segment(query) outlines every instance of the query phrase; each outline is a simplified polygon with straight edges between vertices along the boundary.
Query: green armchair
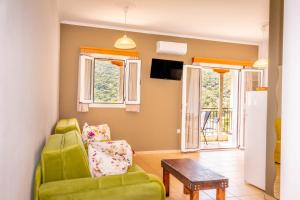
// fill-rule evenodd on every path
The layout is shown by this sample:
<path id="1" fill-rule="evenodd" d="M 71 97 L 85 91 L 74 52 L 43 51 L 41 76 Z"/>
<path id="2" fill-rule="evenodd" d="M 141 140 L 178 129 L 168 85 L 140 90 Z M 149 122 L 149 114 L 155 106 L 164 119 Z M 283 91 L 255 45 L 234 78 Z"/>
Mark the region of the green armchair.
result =
<path id="1" fill-rule="evenodd" d="M 275 124 L 276 138 L 276 142 L 274 156 L 275 163 L 276 163 L 280 164 L 281 154 L 281 120 L 282 119 L 278 118 L 275 120 Z"/>
<path id="2" fill-rule="evenodd" d="M 90 175 L 87 153 L 82 142 L 80 134 L 80 130 L 76 118 L 68 120 L 61 120 L 57 125 L 55 130 L 56 134 L 50 136 L 42 152 L 40 164 L 36 167 L 34 191 L 34 200 L 109 200 L 165 200 L 165 189 L 160 179 L 153 175 L 145 173 L 140 167 L 135 164 L 129 168 L 127 173 L 120 175 L 114 175 L 95 178 Z"/>

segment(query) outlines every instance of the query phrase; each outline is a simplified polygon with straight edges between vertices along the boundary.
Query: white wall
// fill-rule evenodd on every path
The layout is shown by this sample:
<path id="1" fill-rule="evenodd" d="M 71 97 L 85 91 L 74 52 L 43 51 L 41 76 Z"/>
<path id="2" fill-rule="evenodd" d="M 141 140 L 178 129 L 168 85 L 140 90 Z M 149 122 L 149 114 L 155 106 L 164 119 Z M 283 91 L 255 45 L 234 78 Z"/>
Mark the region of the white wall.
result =
<path id="1" fill-rule="evenodd" d="M 0 199 L 7 200 L 27 200 L 32 199 L 32 190 L 34 169 L 39 159 L 41 149 L 45 141 L 58 117 L 58 98 L 59 66 L 59 31 L 58 8 L 56 0 L 0 0 Z"/>
<path id="2" fill-rule="evenodd" d="M 300 144 L 299 146 L 300 138 L 300 130 L 299 123 L 300 119 L 299 115 L 300 111 L 300 105 L 299 107 L 300 97 L 299 89 L 300 83 L 300 61 L 299 57 L 300 53 L 300 28 L 299 24 L 300 12 L 300 0 L 284 0 L 284 21 L 283 58 L 283 64 L 282 71 L 283 69 L 282 84 L 282 125 L 281 148 L 281 190 L 280 200 L 296 200 L 300 199 L 299 184 L 298 180 L 300 176 Z"/>

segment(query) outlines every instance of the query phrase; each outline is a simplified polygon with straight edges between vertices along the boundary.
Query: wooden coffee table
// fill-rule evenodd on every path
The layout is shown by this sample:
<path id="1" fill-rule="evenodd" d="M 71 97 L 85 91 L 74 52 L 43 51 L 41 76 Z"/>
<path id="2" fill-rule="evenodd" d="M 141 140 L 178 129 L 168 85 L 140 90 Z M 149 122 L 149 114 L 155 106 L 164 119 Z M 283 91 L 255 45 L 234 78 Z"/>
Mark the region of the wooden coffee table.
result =
<path id="1" fill-rule="evenodd" d="M 205 167 L 199 164 L 195 161 L 191 159 L 168 159 L 160 161 L 163 168 L 163 182 L 165 186 L 166 192 L 166 196 L 169 196 L 169 186 L 170 174 L 171 174 L 184 184 L 184 190 L 185 194 L 190 194 L 190 200 L 199 200 L 199 191 L 201 190 L 216 189 L 216 200 L 225 200 L 225 190 L 228 186 L 228 179 L 225 177 L 216 173 Z"/>

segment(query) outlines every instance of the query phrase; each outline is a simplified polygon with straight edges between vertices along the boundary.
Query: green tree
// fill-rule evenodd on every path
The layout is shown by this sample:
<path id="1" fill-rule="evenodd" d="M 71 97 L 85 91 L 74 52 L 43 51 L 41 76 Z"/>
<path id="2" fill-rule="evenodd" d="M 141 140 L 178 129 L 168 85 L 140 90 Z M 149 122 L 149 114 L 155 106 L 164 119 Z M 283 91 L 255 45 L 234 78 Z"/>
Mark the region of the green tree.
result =
<path id="1" fill-rule="evenodd" d="M 120 85 L 122 85 L 122 83 L 120 83 L 121 77 L 121 71 L 120 67 L 114 65 L 109 61 L 96 60 L 95 64 L 94 81 L 94 98 L 95 102 L 100 103 L 115 103 L 119 102 L 122 97 L 120 97 Z"/>
<path id="2" fill-rule="evenodd" d="M 211 70 L 205 69 L 207 70 L 202 70 L 202 92 L 201 96 L 202 98 L 201 105 L 202 103 L 202 108 L 218 108 L 219 95 L 220 85 L 219 86 L 220 82 L 219 74 Z M 230 108 L 231 88 L 232 77 L 230 72 L 224 74 L 224 78 L 223 101 L 223 108 Z"/>

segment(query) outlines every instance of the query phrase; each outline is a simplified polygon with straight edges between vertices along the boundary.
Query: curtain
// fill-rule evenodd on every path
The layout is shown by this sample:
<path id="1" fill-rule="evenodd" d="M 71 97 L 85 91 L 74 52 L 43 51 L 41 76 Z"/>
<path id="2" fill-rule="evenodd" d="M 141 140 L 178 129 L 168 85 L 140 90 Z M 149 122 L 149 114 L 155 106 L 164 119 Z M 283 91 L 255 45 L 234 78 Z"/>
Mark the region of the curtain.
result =
<path id="1" fill-rule="evenodd" d="M 126 110 L 128 112 L 140 112 L 140 105 L 128 104 L 127 103 L 125 111 Z"/>
<path id="2" fill-rule="evenodd" d="M 85 65 L 84 82 L 84 99 L 89 99 L 87 100 L 91 99 L 91 92 L 92 82 L 91 84 L 92 78 L 91 80 L 92 74 L 92 70 L 93 64 L 91 60 L 86 59 L 85 61 Z"/>
<path id="3" fill-rule="evenodd" d="M 81 103 L 80 104 L 79 99 L 78 97 L 77 104 L 77 112 L 88 112 L 89 110 L 89 104 L 85 103 Z"/>
<path id="4" fill-rule="evenodd" d="M 201 69 L 192 68 L 188 68 L 187 71 L 187 78 L 186 103 L 187 106 L 186 111 L 186 132 L 185 130 L 186 138 L 186 148 L 191 149 L 199 148 L 199 145 L 201 126 L 200 104 L 201 98 L 200 94 L 201 90 Z"/>
<path id="5" fill-rule="evenodd" d="M 138 71 L 137 67 L 137 63 L 131 63 L 130 65 L 129 72 L 128 89 L 129 89 L 128 98 L 129 101 L 136 101 L 137 99 L 137 71 Z"/>
<path id="6" fill-rule="evenodd" d="M 92 98 L 91 96 L 92 78 L 92 71 L 93 63 L 91 59 L 85 59 L 85 57 L 82 57 L 79 61 L 84 63 L 80 63 L 79 68 L 78 79 L 77 106 L 77 111 L 80 112 L 88 112 L 89 110 L 89 104 L 80 102 L 80 93 L 83 92 L 83 94 L 84 100 L 88 100 Z M 83 91 L 79 91 L 81 90 L 81 80 L 83 77 L 83 81 L 84 87 Z M 83 66 L 83 71 L 81 69 Z M 83 72 L 83 76 L 81 73 Z"/>
<path id="7" fill-rule="evenodd" d="M 138 85 L 139 85 L 138 81 L 138 77 L 139 67 L 137 62 L 130 62 L 128 68 L 128 86 L 127 88 L 128 92 L 128 96 L 127 100 L 130 102 L 138 102 L 135 104 L 126 104 L 126 111 L 129 112 L 140 112 L 140 105 L 138 101 Z"/>

